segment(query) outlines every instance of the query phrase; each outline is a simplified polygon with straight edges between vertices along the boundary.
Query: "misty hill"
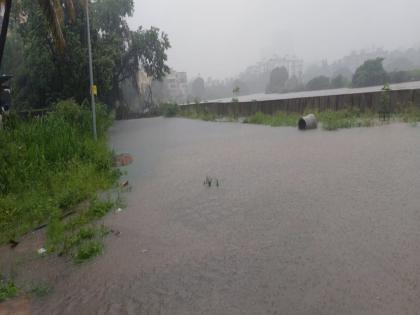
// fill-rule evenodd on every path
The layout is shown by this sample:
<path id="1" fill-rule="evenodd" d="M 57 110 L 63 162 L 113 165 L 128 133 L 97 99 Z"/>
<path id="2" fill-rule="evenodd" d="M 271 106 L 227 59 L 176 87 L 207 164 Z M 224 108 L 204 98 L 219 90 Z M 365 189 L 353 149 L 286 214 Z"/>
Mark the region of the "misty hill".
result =
<path id="1" fill-rule="evenodd" d="M 358 52 L 354 52 L 330 64 L 325 60 L 318 64 L 312 64 L 307 67 L 304 72 L 304 81 L 307 82 L 318 76 L 322 76 L 335 77 L 340 74 L 350 80 L 356 69 L 367 60 L 374 59 L 379 57 L 384 58 L 383 66 L 387 72 L 403 71 L 407 71 L 416 69 L 420 69 L 420 47 L 417 48 L 412 48 L 405 50 L 399 50 L 389 51 L 382 49 L 377 49 L 369 51 L 363 50 Z"/>
<path id="2" fill-rule="evenodd" d="M 354 51 L 350 54 L 329 64 L 326 60 L 316 63 L 310 64 L 305 67 L 303 61 L 296 57 L 284 56 L 286 57 L 273 56 L 272 58 L 264 59 L 254 64 L 249 66 L 235 78 L 220 80 L 214 80 L 210 78 L 205 82 L 204 91 L 200 93 L 200 99 L 207 99 L 228 98 L 233 96 L 232 90 L 239 86 L 238 96 L 262 93 L 266 92 L 270 79 L 271 72 L 276 68 L 284 67 L 288 70 L 289 76 L 289 88 L 287 82 L 283 92 L 295 92 L 305 90 L 308 82 L 318 77 L 331 79 L 331 87 L 334 87 L 333 80 L 340 76 L 344 83 L 335 87 L 343 87 L 348 86 L 356 69 L 360 66 L 367 60 L 375 59 L 379 57 L 384 58 L 383 65 L 386 71 L 390 73 L 391 82 L 401 82 L 417 80 L 417 71 L 415 76 L 399 72 L 420 69 L 420 47 L 403 50 L 388 51 L 383 49 L 363 50 L 358 52 Z M 195 91 L 190 89 L 191 100 L 195 98 Z"/>

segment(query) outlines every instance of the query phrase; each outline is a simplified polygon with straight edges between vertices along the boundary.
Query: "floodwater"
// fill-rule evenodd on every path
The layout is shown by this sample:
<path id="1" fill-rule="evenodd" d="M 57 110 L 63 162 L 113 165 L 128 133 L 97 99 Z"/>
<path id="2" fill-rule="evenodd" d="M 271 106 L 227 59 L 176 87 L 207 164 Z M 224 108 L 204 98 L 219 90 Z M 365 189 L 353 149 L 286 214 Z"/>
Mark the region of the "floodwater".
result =
<path id="1" fill-rule="evenodd" d="M 364 93 L 377 92 L 383 90 L 383 85 L 377 86 L 358 88 L 348 88 L 332 89 L 312 91 L 292 92 L 288 93 L 276 94 L 278 93 L 271 94 L 267 94 L 263 93 L 247 95 L 239 96 L 237 97 L 240 102 L 262 101 L 269 100 L 277 100 L 298 98 L 337 95 Z M 392 90 L 403 90 L 420 89 L 420 81 L 414 81 L 412 82 L 408 82 L 393 84 L 389 85 Z M 220 99 L 208 101 L 209 102 L 232 102 L 232 97 L 228 98 Z"/>
<path id="2" fill-rule="evenodd" d="M 118 122 L 112 129 L 110 142 L 117 152 L 130 152 L 135 162 L 126 169 L 134 190 L 126 195 L 127 207 L 123 212 L 108 215 L 106 224 L 122 234 L 107 238 L 105 253 L 91 262 L 80 266 L 64 279 L 58 279 L 54 291 L 47 298 L 33 300 L 31 308 L 37 314 L 418 314 L 420 307 L 420 128 L 401 124 L 328 132 L 320 130 L 301 132 L 294 128 L 275 128 L 234 123 L 217 123 L 178 119 L 153 118 Z M 218 178 L 220 187 L 202 186 L 206 176 Z"/>

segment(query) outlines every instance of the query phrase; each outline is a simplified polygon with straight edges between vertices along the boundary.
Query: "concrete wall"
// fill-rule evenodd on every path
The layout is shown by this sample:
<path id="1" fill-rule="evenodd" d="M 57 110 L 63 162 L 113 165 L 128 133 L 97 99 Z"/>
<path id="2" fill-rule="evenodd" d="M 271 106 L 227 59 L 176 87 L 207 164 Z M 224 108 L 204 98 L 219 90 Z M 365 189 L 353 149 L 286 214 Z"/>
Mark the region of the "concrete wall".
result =
<path id="1" fill-rule="evenodd" d="M 206 112 L 221 116 L 249 116 L 259 112 L 271 115 L 279 111 L 289 112 L 302 113 L 307 109 L 311 109 L 320 111 L 329 110 L 334 111 L 347 108 L 357 108 L 363 110 L 374 110 L 381 104 L 382 92 L 369 92 L 367 93 L 349 94 L 339 95 L 323 96 L 261 101 L 226 103 L 208 103 L 192 104 L 180 106 L 181 111 L 187 111 L 192 110 L 200 112 Z M 391 108 L 395 110 L 399 106 L 406 106 L 411 103 L 420 106 L 420 89 L 412 90 L 390 90 Z"/>

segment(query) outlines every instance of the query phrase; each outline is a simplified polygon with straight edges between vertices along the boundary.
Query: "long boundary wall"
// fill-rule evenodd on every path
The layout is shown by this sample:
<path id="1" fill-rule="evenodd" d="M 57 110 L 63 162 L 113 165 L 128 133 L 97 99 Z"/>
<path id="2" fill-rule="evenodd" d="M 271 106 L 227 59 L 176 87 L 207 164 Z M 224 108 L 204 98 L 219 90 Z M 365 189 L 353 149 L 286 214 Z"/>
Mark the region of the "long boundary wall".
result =
<path id="1" fill-rule="evenodd" d="M 306 109 L 310 109 L 320 111 L 330 110 L 335 111 L 347 108 L 347 109 L 374 110 L 381 104 L 381 100 L 383 96 L 383 92 L 369 92 L 365 93 L 361 93 L 337 95 L 308 97 L 285 99 L 260 101 L 221 103 L 216 102 L 208 103 L 191 104 L 179 106 L 182 112 L 194 111 L 210 113 L 219 116 L 236 116 L 243 117 L 250 116 L 258 112 L 271 115 L 279 111 L 299 113 L 302 114 Z M 389 92 L 390 96 L 391 108 L 393 111 L 400 106 L 406 106 L 410 103 L 420 107 L 420 89 L 412 89 L 410 90 L 393 90 Z"/>

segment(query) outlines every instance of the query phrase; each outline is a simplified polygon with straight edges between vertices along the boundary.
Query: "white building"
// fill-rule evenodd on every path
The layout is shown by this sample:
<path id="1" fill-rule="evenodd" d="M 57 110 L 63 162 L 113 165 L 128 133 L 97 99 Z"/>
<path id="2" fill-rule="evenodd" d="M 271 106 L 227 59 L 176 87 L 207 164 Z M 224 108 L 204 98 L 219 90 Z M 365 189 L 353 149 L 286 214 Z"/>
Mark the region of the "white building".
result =
<path id="1" fill-rule="evenodd" d="M 178 72 L 171 69 L 171 72 L 165 77 L 164 82 L 165 88 L 167 89 L 169 100 L 177 102 L 185 102 L 188 94 L 187 76 L 187 72 Z"/>

